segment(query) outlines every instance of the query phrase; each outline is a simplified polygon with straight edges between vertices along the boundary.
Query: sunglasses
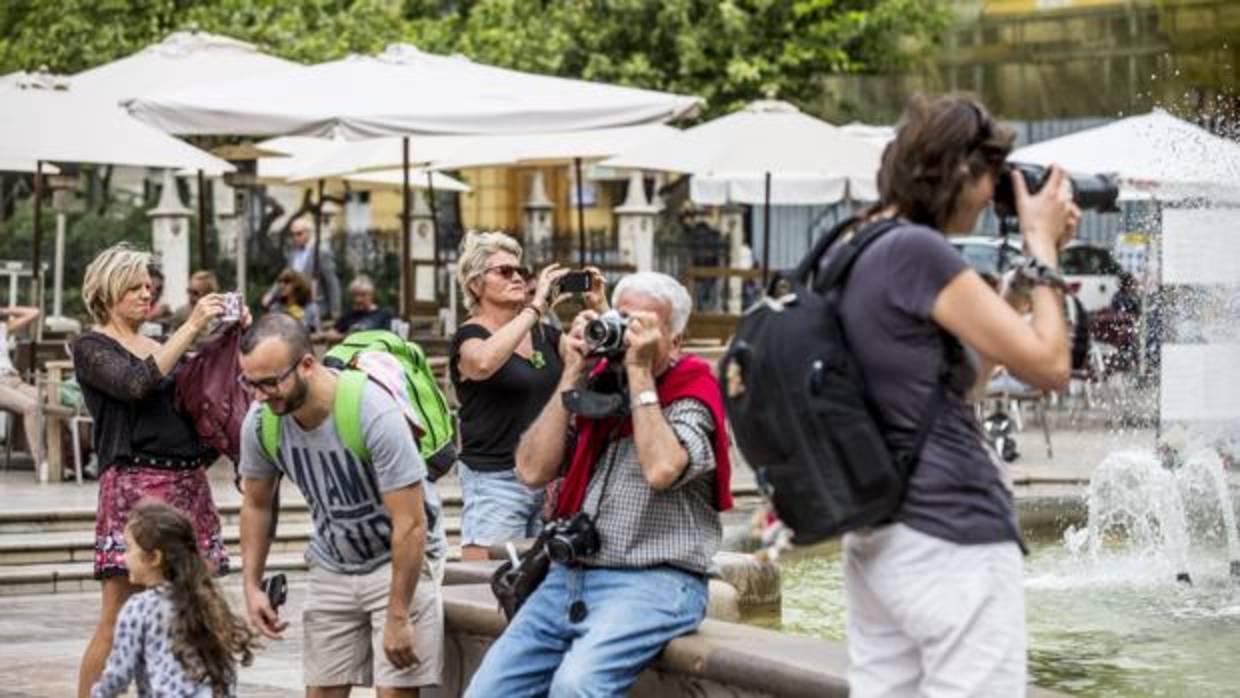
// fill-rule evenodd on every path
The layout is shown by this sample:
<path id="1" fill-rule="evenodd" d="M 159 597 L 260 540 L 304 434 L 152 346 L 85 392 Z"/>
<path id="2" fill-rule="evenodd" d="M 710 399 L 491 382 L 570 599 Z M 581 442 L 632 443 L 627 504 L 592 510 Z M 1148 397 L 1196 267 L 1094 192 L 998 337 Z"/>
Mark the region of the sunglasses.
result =
<path id="1" fill-rule="evenodd" d="M 502 264 L 484 269 L 483 274 L 494 272 L 501 276 L 504 280 L 509 280 L 513 279 L 514 275 L 518 275 L 524 281 L 528 281 L 532 276 L 531 270 L 524 266 L 507 264 Z"/>
<path id="2" fill-rule="evenodd" d="M 261 391 L 265 394 L 270 394 L 278 389 L 280 384 L 288 377 L 290 376 L 300 363 L 300 358 L 284 371 L 276 376 L 267 377 L 251 381 L 243 375 L 238 375 L 237 382 L 244 387 L 256 391 Z"/>

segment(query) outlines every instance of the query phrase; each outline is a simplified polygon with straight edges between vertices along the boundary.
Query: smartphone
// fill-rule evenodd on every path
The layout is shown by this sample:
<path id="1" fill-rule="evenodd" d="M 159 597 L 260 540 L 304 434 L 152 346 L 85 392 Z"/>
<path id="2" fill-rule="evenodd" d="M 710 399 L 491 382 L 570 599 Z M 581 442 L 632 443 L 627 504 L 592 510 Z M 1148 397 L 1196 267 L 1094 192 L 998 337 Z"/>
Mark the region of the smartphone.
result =
<path id="1" fill-rule="evenodd" d="M 281 605 L 283 605 L 287 597 L 287 581 L 284 574 L 277 574 L 263 580 L 261 586 L 268 597 L 273 610 L 278 610 Z"/>
<path id="2" fill-rule="evenodd" d="M 563 276 L 559 282 L 561 292 L 582 293 L 590 290 L 592 283 L 592 277 L 590 271 L 573 271 Z"/>
<path id="3" fill-rule="evenodd" d="M 224 312 L 219 319 L 225 323 L 234 323 L 240 320 L 244 303 L 242 295 L 236 292 L 224 294 L 225 308 Z"/>

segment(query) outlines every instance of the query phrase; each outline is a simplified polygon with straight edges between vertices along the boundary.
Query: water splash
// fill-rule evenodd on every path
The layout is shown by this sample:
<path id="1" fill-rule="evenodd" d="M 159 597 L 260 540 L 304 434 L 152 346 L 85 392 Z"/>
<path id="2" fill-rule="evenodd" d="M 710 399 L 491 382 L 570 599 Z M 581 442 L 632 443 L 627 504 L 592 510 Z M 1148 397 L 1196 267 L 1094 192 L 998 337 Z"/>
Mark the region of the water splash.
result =
<path id="1" fill-rule="evenodd" d="M 1093 473 L 1087 494 L 1088 520 L 1086 526 L 1066 529 L 1064 536 L 1065 547 L 1073 557 L 1087 559 L 1095 565 L 1117 547 L 1121 554 L 1108 560 L 1112 572 L 1130 566 L 1143 577 L 1153 573 L 1164 578 L 1170 575 L 1185 582 L 1191 579 L 1190 553 L 1193 547 L 1220 539 L 1225 542 L 1229 561 L 1240 561 L 1240 540 L 1223 462 L 1215 449 L 1198 448 L 1191 451 L 1178 468 L 1165 467 L 1163 459 L 1152 450 L 1126 450 L 1109 455 Z"/>

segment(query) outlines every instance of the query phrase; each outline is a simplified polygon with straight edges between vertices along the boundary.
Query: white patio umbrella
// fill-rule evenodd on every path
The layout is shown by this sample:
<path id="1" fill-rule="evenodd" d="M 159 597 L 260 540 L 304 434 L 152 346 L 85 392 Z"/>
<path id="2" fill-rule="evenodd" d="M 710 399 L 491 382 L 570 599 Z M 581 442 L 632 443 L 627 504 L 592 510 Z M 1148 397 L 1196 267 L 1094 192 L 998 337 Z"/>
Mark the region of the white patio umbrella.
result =
<path id="1" fill-rule="evenodd" d="M 695 202 L 716 205 L 730 202 L 765 205 L 767 232 L 771 205 L 797 205 L 838 202 L 848 196 L 863 199 L 875 198 L 875 180 L 883 149 L 872 142 L 846 134 L 841 129 L 803 113 L 784 101 L 765 100 L 752 103 L 744 109 L 682 131 L 679 135 L 644 144 L 602 162 L 603 166 L 676 172 L 692 175 L 689 194 Z M 764 277 L 768 274 L 769 233 L 765 238 L 763 258 Z"/>
<path id="2" fill-rule="evenodd" d="M 305 68 L 302 64 L 263 53 L 251 44 L 228 37 L 195 30 L 171 33 L 161 41 L 122 58 L 75 74 L 72 79 L 75 92 L 96 99 L 112 108 L 121 109 L 120 102 L 140 94 L 233 81 L 240 76 L 253 76 L 287 72 Z M 206 220 L 205 171 L 194 171 L 198 181 L 198 251 L 200 259 L 206 259 Z"/>
<path id="3" fill-rule="evenodd" d="M 215 175 L 235 169 L 229 163 L 133 118 L 120 109 L 101 107 L 96 100 L 81 95 L 72 88 L 55 90 L 7 86 L 0 89 L 0 157 L 30 161 L 125 165 L 142 167 L 202 169 Z"/>
<path id="4" fill-rule="evenodd" d="M 428 54 L 408 45 L 394 45 L 378 56 L 354 56 L 313 66 L 288 76 L 246 78 L 227 84 L 142 97 L 127 103 L 133 114 L 170 132 L 182 134 L 317 135 L 360 139 L 399 135 L 402 167 L 407 170 L 412 160 L 408 136 L 438 134 L 500 134 L 593 129 L 665 121 L 690 114 L 700 106 L 699 98 L 521 72 L 472 62 L 464 57 Z M 402 299 L 409 308 L 407 274 L 409 209 L 406 191 L 402 261 Z"/>
<path id="5" fill-rule="evenodd" d="M 0 157 L 0 172 L 14 172 L 31 173 L 35 172 L 38 165 L 37 161 L 30 160 L 14 159 Z M 43 163 L 42 168 L 43 174 L 58 174 L 60 170 L 49 163 Z"/>
<path id="6" fill-rule="evenodd" d="M 175 89 L 182 89 L 234 81 L 241 77 L 250 77 L 304 69 L 302 64 L 260 52 L 254 45 L 224 36 L 198 31 L 185 31 L 170 34 L 162 40 L 125 57 L 78 73 L 73 76 L 74 90 L 117 103 L 141 95 Z"/>
<path id="7" fill-rule="evenodd" d="M 353 56 L 312 66 L 288 75 L 244 77 L 226 84 L 208 85 L 160 94 L 148 94 L 127 103 L 132 114 L 166 131 L 179 134 L 288 135 L 340 136 L 351 140 L 414 134 L 518 133 L 591 129 L 671 120 L 696 110 L 699 98 L 522 72 L 473 62 L 463 57 L 428 54 L 408 45 L 392 45 L 380 56 Z"/>
<path id="8" fill-rule="evenodd" d="M 191 168 L 213 173 L 223 173 L 234 169 L 230 164 L 130 117 L 122 110 L 100 104 L 97 100 L 77 94 L 71 86 L 66 89 L 27 88 L 19 85 L 0 86 L 0 160 L 36 163 L 33 261 L 35 278 L 40 274 L 41 218 L 39 214 L 42 183 L 41 163 L 48 162 L 106 164 L 178 169 Z"/>
<path id="9" fill-rule="evenodd" d="M 321 161 L 339 151 L 371 141 L 351 142 L 343 140 L 302 136 L 281 136 L 258 142 L 257 148 L 283 153 L 277 157 L 262 157 L 257 160 L 257 174 L 259 181 L 271 183 L 301 185 L 313 182 L 318 183 L 318 198 L 323 199 L 325 187 L 347 184 L 351 187 L 361 190 L 400 188 L 404 181 L 402 172 L 394 171 L 355 173 L 349 172 L 323 174 L 309 178 L 299 178 L 294 175 L 308 167 L 308 163 Z M 464 183 L 445 174 L 415 168 L 410 170 L 411 186 L 415 188 L 427 188 L 444 191 L 466 192 L 471 189 Z M 321 233 L 320 222 L 316 218 L 315 245 L 316 251 Z"/>
<path id="10" fill-rule="evenodd" d="M 1175 117 L 1158 108 L 1147 114 L 1126 118 L 1098 127 L 1077 132 L 1017 149 L 1008 157 L 1011 161 L 1045 165 L 1056 164 L 1075 172 L 1115 173 L 1119 175 L 1122 196 L 1144 193 L 1159 201 L 1200 198 L 1240 203 L 1240 144 L 1214 135 L 1199 127 Z"/>
<path id="11" fill-rule="evenodd" d="M 438 136 L 419 139 L 417 150 L 419 161 L 439 171 L 492 166 L 528 165 L 533 166 L 574 166 L 578 190 L 577 222 L 581 260 L 583 264 L 585 251 L 584 210 L 580 187 L 582 180 L 581 163 L 596 161 L 640 144 L 651 142 L 679 131 L 662 123 L 582 131 L 470 136 Z M 374 170 L 391 174 L 402 164 L 391 155 L 396 151 L 387 143 L 377 139 L 348 144 L 309 166 L 293 179 L 311 179 L 327 175 Z"/>

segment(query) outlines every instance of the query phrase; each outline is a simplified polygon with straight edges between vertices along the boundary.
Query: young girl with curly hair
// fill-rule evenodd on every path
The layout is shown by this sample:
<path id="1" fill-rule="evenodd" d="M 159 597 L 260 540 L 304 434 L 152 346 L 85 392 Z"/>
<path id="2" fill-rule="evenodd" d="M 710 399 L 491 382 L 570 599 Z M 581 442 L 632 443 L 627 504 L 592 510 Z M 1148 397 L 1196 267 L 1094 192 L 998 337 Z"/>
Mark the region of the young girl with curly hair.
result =
<path id="1" fill-rule="evenodd" d="M 131 682 L 136 682 L 139 698 L 174 695 L 201 698 L 236 698 L 237 666 L 251 664 L 256 638 L 243 619 L 234 615 L 203 560 L 192 523 L 184 514 L 162 503 L 148 502 L 134 509 L 125 530 L 127 567 L 131 584 L 145 589 L 127 600 L 117 620 L 114 643 L 103 674 L 91 691 L 91 698 L 109 698 L 124 693 Z"/>

